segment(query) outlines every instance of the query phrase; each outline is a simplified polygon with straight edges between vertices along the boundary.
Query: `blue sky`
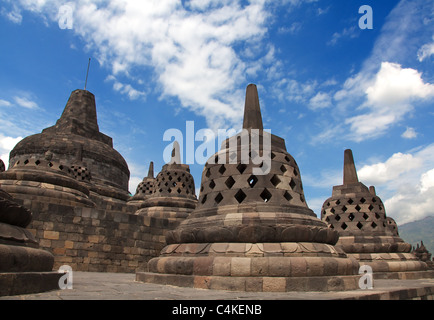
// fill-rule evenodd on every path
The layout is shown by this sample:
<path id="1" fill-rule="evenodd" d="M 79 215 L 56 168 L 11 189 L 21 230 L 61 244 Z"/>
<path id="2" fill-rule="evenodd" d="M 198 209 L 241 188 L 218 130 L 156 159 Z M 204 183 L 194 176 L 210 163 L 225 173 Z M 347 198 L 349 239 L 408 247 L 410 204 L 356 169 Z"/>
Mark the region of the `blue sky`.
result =
<path id="1" fill-rule="evenodd" d="M 249 83 L 257 84 L 265 128 L 286 140 L 287 149 L 296 159 L 301 171 L 306 199 L 310 208 L 319 214 L 322 203 L 331 195 L 332 187 L 342 183 L 343 152 L 350 147 L 353 151 L 360 182 L 375 186 L 386 207 L 386 213 L 402 224 L 434 214 L 434 109 L 434 3 L 425 0 L 377 1 L 339 0 L 223 1 L 207 0 L 110 1 L 90 0 L 67 1 L 57 0 L 0 0 L 0 156 L 6 162 L 9 152 L 20 139 L 54 124 L 61 114 L 71 91 L 84 87 L 88 59 L 92 58 L 87 89 L 95 94 L 100 130 L 113 138 L 114 146 L 126 159 L 131 172 L 130 187 L 131 193 L 147 172 L 149 162 L 154 160 L 156 172 L 164 165 L 163 152 L 170 142 L 162 140 L 167 129 L 178 129 L 185 134 L 187 121 L 194 121 L 195 133 L 200 129 L 241 129 L 245 89 Z M 373 29 L 361 29 L 359 7 L 369 5 L 373 12 Z M 200 186 L 203 163 L 189 164 L 198 190 Z"/>

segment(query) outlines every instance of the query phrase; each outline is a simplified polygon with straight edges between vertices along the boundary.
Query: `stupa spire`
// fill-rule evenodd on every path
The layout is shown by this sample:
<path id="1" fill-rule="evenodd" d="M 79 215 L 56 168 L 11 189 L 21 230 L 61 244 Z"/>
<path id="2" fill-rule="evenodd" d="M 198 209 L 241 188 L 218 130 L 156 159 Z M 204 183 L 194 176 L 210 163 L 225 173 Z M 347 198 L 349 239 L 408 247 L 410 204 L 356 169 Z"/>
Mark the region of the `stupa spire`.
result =
<path id="1" fill-rule="evenodd" d="M 263 130 L 263 125 L 260 107 L 258 93 L 257 88 L 255 84 L 249 84 L 246 89 L 245 105 L 244 112 L 243 129 L 258 129 Z"/>
<path id="2" fill-rule="evenodd" d="M 147 178 L 152 178 L 150 179 L 154 178 L 154 164 L 151 160 L 149 167 Z"/>
<path id="3" fill-rule="evenodd" d="M 357 183 L 359 182 L 355 165 L 353 156 L 351 148 L 344 151 L 344 164 L 343 183 L 344 185 Z"/>
<path id="4" fill-rule="evenodd" d="M 174 140 L 173 147 L 171 155 L 171 159 L 169 163 L 170 164 L 182 164 L 181 162 L 180 151 L 180 147 L 178 142 Z"/>

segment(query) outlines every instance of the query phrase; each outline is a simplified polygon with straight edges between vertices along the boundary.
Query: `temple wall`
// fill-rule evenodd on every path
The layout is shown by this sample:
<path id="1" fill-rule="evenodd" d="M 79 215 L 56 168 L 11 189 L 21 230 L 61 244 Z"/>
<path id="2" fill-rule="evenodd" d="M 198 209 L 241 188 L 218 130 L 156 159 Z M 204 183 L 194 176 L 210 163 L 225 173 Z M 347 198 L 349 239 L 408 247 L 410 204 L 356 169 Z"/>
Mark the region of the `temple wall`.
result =
<path id="1" fill-rule="evenodd" d="M 140 216 L 134 214 L 135 207 L 124 204 L 106 202 L 106 209 L 101 209 L 85 207 L 74 207 L 28 199 L 24 200 L 15 199 L 33 212 L 33 220 L 27 229 L 34 235 L 42 248 L 51 252 L 55 257 L 54 271 L 62 265 L 70 265 L 74 271 L 107 272 L 125 272 L 130 273 L 146 270 L 146 263 L 153 257 L 157 256 L 165 244 L 165 235 L 167 231 L 176 227 L 180 223 L 169 219 L 157 219 L 152 217 Z"/>

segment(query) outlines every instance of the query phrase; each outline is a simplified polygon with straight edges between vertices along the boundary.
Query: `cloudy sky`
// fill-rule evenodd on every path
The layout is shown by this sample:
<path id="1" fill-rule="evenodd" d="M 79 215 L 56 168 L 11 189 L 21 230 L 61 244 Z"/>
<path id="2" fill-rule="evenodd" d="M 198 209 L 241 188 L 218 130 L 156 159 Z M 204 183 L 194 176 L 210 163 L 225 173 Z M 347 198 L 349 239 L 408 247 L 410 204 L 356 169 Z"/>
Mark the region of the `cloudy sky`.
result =
<path id="1" fill-rule="evenodd" d="M 423 0 L 382 1 L 362 0 L 249 0 L 105 0 L 0 0 L 0 157 L 7 163 L 9 151 L 25 136 L 40 132 L 58 119 L 71 92 L 84 87 L 88 60 L 92 58 L 87 89 L 95 94 L 100 130 L 113 138 L 115 147 L 127 161 L 131 172 L 130 189 L 131 193 L 147 172 L 149 162 L 154 161 L 157 173 L 164 163 L 163 155 L 170 142 L 163 139 L 169 129 L 183 133 L 182 146 L 193 145 L 196 149 L 202 142 L 188 139 L 187 131 L 241 129 L 245 89 L 249 83 L 257 83 L 265 128 L 286 140 L 287 149 L 299 163 L 308 205 L 319 215 L 322 204 L 331 194 L 333 185 L 341 185 L 344 149 L 352 148 L 360 180 L 368 186 L 373 185 L 385 204 L 387 214 L 401 224 L 434 215 L 434 2 Z M 203 165 L 191 155 L 183 154 L 184 161 L 193 158 L 190 168 L 199 189 Z M 372 7 L 372 29 L 362 27 L 371 21 L 360 8 L 363 4 Z"/>

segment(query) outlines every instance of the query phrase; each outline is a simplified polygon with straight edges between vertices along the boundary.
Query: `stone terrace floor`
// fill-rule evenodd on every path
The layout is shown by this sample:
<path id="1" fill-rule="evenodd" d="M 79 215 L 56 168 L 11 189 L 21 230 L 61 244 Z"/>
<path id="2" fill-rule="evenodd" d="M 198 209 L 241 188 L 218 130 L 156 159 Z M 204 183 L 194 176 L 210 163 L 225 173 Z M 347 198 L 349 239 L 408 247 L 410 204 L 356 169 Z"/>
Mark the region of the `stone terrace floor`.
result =
<path id="1" fill-rule="evenodd" d="M 57 290 L 43 293 L 0 297 L 0 300 L 191 300 L 309 300 L 361 299 L 386 300 L 391 300 L 415 298 L 425 295 L 425 299 L 432 299 L 434 291 L 434 279 L 408 280 L 374 280 L 374 290 L 358 290 L 342 292 L 292 292 L 280 293 L 269 292 L 263 293 L 222 291 L 187 288 L 143 283 L 135 281 L 135 274 L 111 273 L 73 272 L 73 289 Z"/>

